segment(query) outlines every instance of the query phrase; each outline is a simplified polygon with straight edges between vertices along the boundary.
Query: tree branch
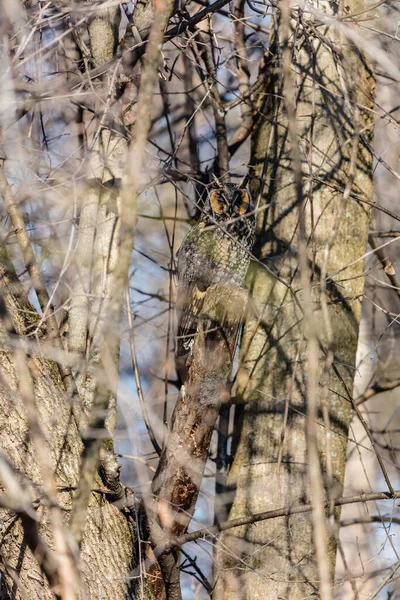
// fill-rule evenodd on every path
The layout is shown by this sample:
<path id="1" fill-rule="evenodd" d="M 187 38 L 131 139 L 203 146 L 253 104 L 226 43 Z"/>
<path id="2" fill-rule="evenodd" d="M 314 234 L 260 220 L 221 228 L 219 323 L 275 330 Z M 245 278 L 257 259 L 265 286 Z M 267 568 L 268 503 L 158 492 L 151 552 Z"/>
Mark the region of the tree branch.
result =
<path id="1" fill-rule="evenodd" d="M 161 456 L 152 487 L 156 500 L 156 504 L 150 516 L 151 530 L 153 524 L 159 522 L 163 528 L 163 535 L 153 535 L 153 542 L 156 547 L 186 530 L 194 511 L 206 463 L 211 437 L 221 403 L 230 396 L 226 386 L 231 371 L 239 327 L 242 321 L 247 301 L 247 290 L 239 287 L 225 284 L 212 286 L 205 292 L 201 318 L 194 340 L 192 353 L 187 362 L 188 378 L 181 390 L 173 415 L 169 438 Z M 179 573 L 179 552 L 161 558 L 160 562 L 164 577 L 168 598 L 180 598 Z"/>
<path id="2" fill-rule="evenodd" d="M 230 520 L 182 535 L 171 541 L 168 546 L 156 548 L 156 553 L 161 554 L 168 551 L 172 548 L 181 546 L 187 543 L 200 539 L 217 536 L 220 532 L 229 530 L 241 526 L 253 524 L 262 521 L 298 514 L 306 513 L 312 511 L 312 504 L 305 504 L 286 507 L 274 510 L 265 511 Z M 368 502 L 382 500 L 391 500 L 400 498 L 400 491 L 394 491 L 393 495 L 389 492 L 375 492 L 366 494 L 362 493 L 357 495 L 341 497 L 334 500 L 334 506 L 341 506 L 363 502 Z M 330 501 L 325 502 L 325 509 L 328 510 L 330 506 Z"/>

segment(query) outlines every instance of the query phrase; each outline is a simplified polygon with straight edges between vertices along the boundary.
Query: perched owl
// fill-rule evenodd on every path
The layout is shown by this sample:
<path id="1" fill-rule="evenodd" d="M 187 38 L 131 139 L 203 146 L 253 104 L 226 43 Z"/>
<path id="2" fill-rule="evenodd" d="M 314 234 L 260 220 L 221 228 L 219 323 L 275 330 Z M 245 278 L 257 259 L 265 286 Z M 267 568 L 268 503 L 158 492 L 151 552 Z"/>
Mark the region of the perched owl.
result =
<path id="1" fill-rule="evenodd" d="M 177 307 L 178 317 L 178 331 L 176 347 L 176 366 L 182 381 L 186 379 L 186 362 L 191 350 L 198 324 L 198 315 L 200 314 L 205 290 L 211 285 L 219 283 L 230 283 L 243 286 L 250 261 L 250 254 L 253 244 L 255 228 L 255 217 L 249 191 L 239 185 L 228 183 L 217 184 L 209 191 L 201 219 L 189 232 L 184 239 L 177 253 L 178 291 Z"/>

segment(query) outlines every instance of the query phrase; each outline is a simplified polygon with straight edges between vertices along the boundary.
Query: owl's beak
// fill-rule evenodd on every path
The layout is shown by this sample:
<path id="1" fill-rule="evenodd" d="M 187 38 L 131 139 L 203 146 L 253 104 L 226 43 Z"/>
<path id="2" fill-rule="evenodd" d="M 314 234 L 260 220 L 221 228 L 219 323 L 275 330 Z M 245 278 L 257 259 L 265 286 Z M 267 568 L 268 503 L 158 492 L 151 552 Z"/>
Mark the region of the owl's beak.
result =
<path id="1" fill-rule="evenodd" d="M 232 204 L 229 207 L 228 212 L 228 216 L 231 218 L 235 217 L 236 213 L 235 206 L 236 205 Z"/>

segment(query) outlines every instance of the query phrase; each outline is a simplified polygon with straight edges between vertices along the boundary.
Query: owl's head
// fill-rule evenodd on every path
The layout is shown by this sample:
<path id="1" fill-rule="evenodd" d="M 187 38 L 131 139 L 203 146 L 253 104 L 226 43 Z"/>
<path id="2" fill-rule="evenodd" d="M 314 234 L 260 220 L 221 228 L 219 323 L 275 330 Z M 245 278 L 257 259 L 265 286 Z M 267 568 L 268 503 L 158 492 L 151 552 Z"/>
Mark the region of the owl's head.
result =
<path id="1" fill-rule="evenodd" d="M 251 202 L 250 194 L 248 189 L 244 187 L 230 183 L 221 184 L 217 182 L 209 192 L 209 202 L 206 206 L 206 212 L 210 213 L 216 221 L 234 219 L 241 216 L 245 218 L 247 213 L 252 213 L 254 208 Z"/>

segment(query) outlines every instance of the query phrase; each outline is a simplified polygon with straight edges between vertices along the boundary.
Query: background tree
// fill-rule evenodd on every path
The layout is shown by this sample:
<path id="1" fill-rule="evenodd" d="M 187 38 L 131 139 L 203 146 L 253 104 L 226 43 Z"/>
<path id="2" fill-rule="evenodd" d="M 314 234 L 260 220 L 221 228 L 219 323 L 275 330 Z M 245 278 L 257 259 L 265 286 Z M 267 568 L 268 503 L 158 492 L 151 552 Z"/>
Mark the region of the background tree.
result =
<path id="1" fill-rule="evenodd" d="M 312 503 L 312 514 L 285 517 L 225 534 L 222 542 L 236 549 L 235 558 L 228 559 L 229 566 L 237 565 L 238 539 L 243 540 L 243 553 L 248 554 L 247 543 L 256 544 L 249 563 L 257 568 L 240 576 L 230 569 L 220 580 L 221 594 L 228 598 L 242 597 L 244 584 L 250 598 L 257 592 L 268 598 L 302 598 L 319 590 L 322 598 L 332 598 L 332 567 L 335 563 L 337 530 L 326 521 L 324 504 L 328 499 L 333 516 L 335 498 L 342 495 L 348 433 L 352 404 L 352 391 L 364 279 L 362 254 L 366 250 L 370 208 L 368 204 L 372 190 L 372 155 L 370 150 L 373 127 L 373 86 L 370 69 L 357 48 L 347 38 L 337 31 L 329 13 L 319 14 L 315 10 L 293 11 L 292 6 L 283 5 L 261 72 L 264 78 L 255 102 L 260 115 L 252 137 L 253 188 L 265 210 L 260 216 L 256 255 L 260 261 L 249 278 L 254 304 L 242 338 L 238 401 L 244 404 L 236 428 L 238 443 L 229 483 L 237 488 L 231 514 L 235 516 L 276 507 L 283 496 L 288 505 Z M 361 9 L 359 4 L 346 8 L 352 12 Z M 267 578 L 264 584 L 259 581 L 260 570 Z"/>
<path id="2" fill-rule="evenodd" d="M 389 363 L 386 340 L 395 340 L 398 287 L 395 270 L 393 221 L 376 223 L 370 231 L 371 261 L 364 265 L 371 206 L 377 206 L 380 217 L 397 220 L 397 209 L 371 197 L 373 157 L 397 184 L 396 159 L 384 156 L 399 127 L 383 85 L 399 81 L 396 53 L 397 33 L 390 30 L 393 13 L 384 13 L 383 31 L 371 23 L 372 13 L 359 3 L 324 5 L 218 0 L 211 5 L 192 1 L 176 6 L 166 0 L 121 4 L 113 2 L 37 3 L 2 2 L 1 168 L 0 193 L 3 204 L 1 239 L 1 358 L 0 365 L 1 431 L 1 567 L 4 598 L 193 598 L 333 596 L 336 545 L 353 598 L 364 590 L 352 571 L 352 545 L 339 542 L 337 505 L 398 497 L 393 476 L 397 472 L 395 411 L 375 430 L 365 407 L 375 393 L 397 385 L 388 370 L 364 376 L 365 394 L 355 402 L 352 390 L 362 297 L 387 321 L 374 318 L 374 354 Z M 199 215 L 214 176 L 238 182 L 247 175 L 259 223 L 253 265 L 248 275 L 250 295 L 237 365 L 233 349 L 248 295 L 242 288 L 213 288 L 204 300 L 204 313 L 216 323 L 216 336 L 199 327 L 188 383 L 180 397 L 174 369 L 175 254 L 184 234 Z M 348 437 L 358 451 L 373 451 L 379 471 L 369 490 L 353 482 L 354 498 L 342 496 Z M 391 565 L 371 562 L 371 594 L 388 589 L 396 575 L 396 546 L 389 534 L 396 519 L 394 503 L 389 516 L 376 514 L 375 522 L 384 527 Z M 356 410 L 365 440 L 348 433 L 352 408 Z M 208 385 L 217 375 L 229 380 L 229 392 Z M 374 117 L 381 128 L 376 142 L 373 138 Z M 377 555 L 381 546 L 377 536 L 370 553 Z M 378 100 L 372 70 L 378 72 Z M 392 296 L 378 295 L 383 284 Z M 219 413 L 218 436 L 212 432 Z"/>

